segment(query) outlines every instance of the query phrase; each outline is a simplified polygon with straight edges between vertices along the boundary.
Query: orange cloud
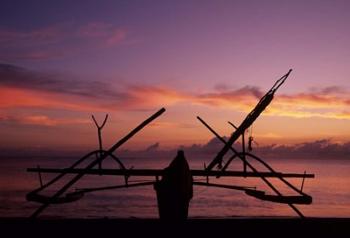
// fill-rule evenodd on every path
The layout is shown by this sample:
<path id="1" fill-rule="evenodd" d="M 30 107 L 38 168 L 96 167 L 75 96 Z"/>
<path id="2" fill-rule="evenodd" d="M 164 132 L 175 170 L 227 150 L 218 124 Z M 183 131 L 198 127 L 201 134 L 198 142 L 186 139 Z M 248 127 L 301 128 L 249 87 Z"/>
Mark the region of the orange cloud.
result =
<path id="1" fill-rule="evenodd" d="M 337 119 L 350 119 L 350 115 L 346 111 L 350 109 L 350 103 L 349 98 L 346 94 L 328 93 L 315 93 L 312 92 L 308 93 L 303 93 L 292 95 L 278 95 L 272 105 L 268 110 L 267 114 L 301 118 L 310 117 L 317 117 Z"/>
<path id="2" fill-rule="evenodd" d="M 143 87 L 132 88 L 130 93 L 134 95 L 137 100 L 133 102 L 135 105 L 139 103 L 144 106 L 157 105 L 172 105 L 181 102 L 186 102 L 199 105 L 249 112 L 256 104 L 263 93 L 256 88 L 252 87 L 245 87 L 240 89 L 223 92 L 218 92 L 203 94 L 193 94 L 180 92 L 169 88 L 151 87 L 141 88 Z M 347 93 L 341 92 L 334 90 L 324 90 L 320 92 L 299 93 L 292 95 L 276 95 L 274 100 L 267 109 L 265 113 L 268 115 L 293 117 L 295 118 L 318 117 L 334 119 L 350 119 L 350 98 Z"/>
<path id="3" fill-rule="evenodd" d="M 0 64 L 0 91 L 1 95 L 0 102 L 0 108 L 29 107 L 51 108 L 81 111 L 115 111 L 138 110 L 147 110 L 162 106 L 169 106 L 177 104 L 200 105 L 208 107 L 218 107 L 227 110 L 235 110 L 249 112 L 256 104 L 265 92 L 256 87 L 248 86 L 233 90 L 222 90 L 199 94 L 187 92 L 163 86 L 129 86 L 122 88 L 115 88 L 110 83 L 89 81 L 73 80 L 68 77 L 62 78 L 56 75 L 51 75 L 46 73 L 30 71 L 16 66 Z M 318 90 L 314 89 L 307 92 L 285 95 L 277 93 L 275 99 L 267 109 L 265 115 L 284 116 L 297 118 L 316 117 L 339 119 L 350 119 L 349 113 L 350 109 L 350 95 L 344 88 L 332 87 L 328 87 Z"/>
<path id="4" fill-rule="evenodd" d="M 64 95 L 57 92 L 48 92 L 37 90 L 22 89 L 9 87 L 0 87 L 0 108 L 23 107 L 57 108 L 70 110 L 85 111 L 105 111 L 149 109 L 161 106 L 171 106 L 180 103 L 186 103 L 211 107 L 219 107 L 225 109 L 249 112 L 259 100 L 256 95 L 247 91 L 238 90 L 227 92 L 200 94 L 199 95 L 187 93 L 164 87 L 138 86 L 133 86 L 125 89 L 123 94 L 116 92 L 116 98 L 98 98 L 94 99 L 80 95 Z M 345 95 L 315 95 L 312 93 L 302 93 L 293 95 L 276 95 L 274 100 L 264 113 L 267 115 L 293 117 L 297 118 L 316 117 L 339 119 L 350 119 L 350 99 Z"/>
<path id="5" fill-rule="evenodd" d="M 196 126 L 192 124 L 181 123 L 173 122 L 164 122 L 156 121 L 152 123 L 148 126 L 155 128 L 168 129 L 188 128 L 193 128 Z"/>
<path id="6" fill-rule="evenodd" d="M 58 93 L 42 92 L 41 91 L 24 89 L 8 87 L 0 87 L 0 108 L 4 109 L 8 108 L 29 107 L 43 108 L 60 109 L 74 110 L 83 111 L 100 111 L 103 109 L 96 105 L 95 105 L 84 102 L 78 98 L 68 97 L 64 97 Z"/>
<path id="7" fill-rule="evenodd" d="M 254 87 L 245 87 L 240 89 L 224 92 L 212 93 L 197 95 L 194 98 L 194 103 L 196 104 L 226 108 L 239 110 L 246 111 L 252 108 L 259 99 L 263 94 L 261 93 L 257 94 L 257 89 Z"/>
<path id="8" fill-rule="evenodd" d="M 193 97 L 189 94 L 184 93 L 173 89 L 163 87 L 149 86 L 133 86 L 126 89 L 126 91 L 129 96 L 126 103 L 130 105 L 127 106 L 139 107 L 142 106 L 147 107 L 151 107 L 165 105 L 171 105 L 182 102 L 187 101 L 191 101 Z"/>
<path id="9" fill-rule="evenodd" d="M 157 106 L 169 106 L 181 103 L 186 103 L 205 106 L 216 107 L 220 107 L 232 109 L 246 110 L 250 109 L 254 106 L 254 102 L 258 100 L 256 88 L 252 87 L 245 87 L 234 91 L 228 92 L 217 93 L 197 94 L 185 92 L 170 88 L 161 86 L 132 86 L 125 89 L 125 92 L 127 96 L 120 104 L 124 103 L 127 108 L 153 108 Z"/>
<path id="10" fill-rule="evenodd" d="M 301 94 L 291 95 L 282 95 L 277 98 L 278 103 L 285 105 L 293 105 L 297 104 L 301 107 L 306 108 L 342 108 L 350 106 L 349 100 L 350 99 L 345 96 L 329 95 L 316 95 L 313 93 L 299 93 Z"/>
<path id="11" fill-rule="evenodd" d="M 26 115 L 28 116 L 14 117 L 5 117 L 0 120 L 4 121 L 8 121 L 15 122 L 18 124 L 29 125 L 50 126 L 66 125 L 73 124 L 87 124 L 92 122 L 90 120 L 77 118 L 71 119 L 61 119 L 51 118 L 45 115 Z"/>

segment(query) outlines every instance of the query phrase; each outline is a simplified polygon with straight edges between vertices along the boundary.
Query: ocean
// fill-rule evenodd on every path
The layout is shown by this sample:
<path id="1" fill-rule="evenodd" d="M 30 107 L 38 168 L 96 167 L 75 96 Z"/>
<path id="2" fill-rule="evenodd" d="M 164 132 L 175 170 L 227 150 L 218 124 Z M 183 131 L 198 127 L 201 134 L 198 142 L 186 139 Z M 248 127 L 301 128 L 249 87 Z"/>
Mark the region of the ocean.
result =
<path id="1" fill-rule="evenodd" d="M 275 159 L 266 161 L 276 170 L 283 172 L 314 173 L 316 178 L 305 180 L 303 191 L 313 197 L 313 203 L 309 205 L 295 205 L 307 217 L 350 217 L 350 160 L 338 160 L 333 158 L 328 160 L 322 159 Z M 95 192 L 87 194 L 81 199 L 76 202 L 49 206 L 39 217 L 45 218 L 158 218 L 158 212 L 156 196 L 153 186 L 147 186 Z M 262 201 L 247 195 L 241 191 L 199 186 L 194 186 L 194 196 L 190 203 L 189 218 L 227 218 L 244 217 L 248 218 L 257 217 L 299 217 L 288 205 Z M 0 217 L 28 217 L 38 208 L 39 204 L 26 201 L 25 194 L 39 186 L 38 174 L 25 172 L 28 167 L 36 167 L 39 163 L 40 167 L 54 167 L 59 168 L 68 167 L 75 160 L 54 158 L 8 159 L 2 158 L 0 166 Z M 90 175 L 85 177 L 72 187 L 71 191 L 77 188 L 82 188 L 115 185 L 123 183 L 124 179 L 113 176 Z M 170 163 L 171 159 L 134 159 L 130 158 L 123 160 L 127 168 L 164 168 Z M 233 185 L 254 186 L 273 194 L 259 178 L 212 178 L 209 182 L 222 183 Z M 194 159 L 188 159 L 191 169 L 203 169 L 203 161 Z M 276 179 L 269 179 L 285 194 L 294 194 Z M 235 161 L 230 169 L 242 170 L 242 163 Z M 150 177 L 140 178 L 130 177 L 129 182 L 150 180 Z M 289 179 L 297 187 L 301 187 L 302 179 Z M 104 168 L 115 168 L 116 164 L 111 161 L 104 164 Z M 61 183 L 47 191 L 48 195 L 64 184 Z M 42 174 L 43 179 L 46 183 L 52 175 Z M 204 178 L 194 178 L 198 181 Z"/>

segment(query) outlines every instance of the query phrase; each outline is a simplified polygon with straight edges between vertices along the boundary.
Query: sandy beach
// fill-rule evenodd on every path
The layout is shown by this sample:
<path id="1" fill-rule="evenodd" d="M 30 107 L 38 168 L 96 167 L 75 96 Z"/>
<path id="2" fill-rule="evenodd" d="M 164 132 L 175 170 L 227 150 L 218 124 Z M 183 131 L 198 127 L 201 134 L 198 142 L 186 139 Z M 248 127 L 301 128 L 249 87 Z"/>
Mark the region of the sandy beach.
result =
<path id="1" fill-rule="evenodd" d="M 120 237 L 121 235 L 134 237 L 147 236 L 159 237 L 180 236 L 190 236 L 199 237 L 203 236 L 210 237 L 230 236 L 231 237 L 315 237 L 319 236 L 326 237 L 337 237 L 348 234 L 350 223 L 350 218 L 309 218 L 305 219 L 289 218 L 245 218 L 223 219 L 192 219 L 182 222 L 167 222 L 156 219 L 53 219 L 40 219 L 32 220 L 24 218 L 2 218 L 0 221 L 1 230 L 6 234 L 17 235 L 21 234 L 32 237 L 71 237 L 75 236 L 82 237 Z"/>

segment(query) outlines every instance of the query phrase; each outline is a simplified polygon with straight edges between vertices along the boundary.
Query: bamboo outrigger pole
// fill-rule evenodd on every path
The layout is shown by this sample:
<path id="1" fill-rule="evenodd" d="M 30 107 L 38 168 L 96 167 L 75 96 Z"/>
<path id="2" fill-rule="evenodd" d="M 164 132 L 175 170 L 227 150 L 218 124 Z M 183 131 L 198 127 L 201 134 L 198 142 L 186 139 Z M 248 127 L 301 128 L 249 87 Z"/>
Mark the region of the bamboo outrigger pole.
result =
<path id="1" fill-rule="evenodd" d="M 30 168 L 26 170 L 29 172 L 52 173 L 80 174 L 91 175 L 98 175 L 102 174 L 104 175 L 127 176 L 143 176 L 148 177 L 163 176 L 165 173 L 164 169 L 91 169 L 79 168 L 75 169 L 67 168 L 62 169 L 50 168 Z M 206 176 L 219 177 L 261 177 L 261 176 L 273 178 L 314 178 L 314 174 L 302 173 L 285 173 L 273 171 L 274 172 L 255 172 L 247 171 L 249 172 L 239 171 L 214 171 L 198 170 L 192 169 L 191 172 L 192 176 L 201 176 L 208 177 Z"/>
<path id="2" fill-rule="evenodd" d="M 138 132 L 142 129 L 148 124 L 165 112 L 165 108 L 162 108 L 157 112 L 144 121 L 138 126 L 130 132 L 124 137 L 115 144 L 105 153 L 100 157 L 89 164 L 85 169 L 88 170 L 92 169 L 94 166 L 98 164 L 110 154 L 112 153 L 118 148 L 126 142 Z M 51 201 L 55 200 L 60 196 L 70 187 L 81 178 L 86 174 L 84 173 L 80 173 L 82 174 L 77 174 L 74 178 L 67 183 L 58 191 L 37 209 L 31 216 L 31 218 L 35 218 L 46 208 L 50 205 Z"/>

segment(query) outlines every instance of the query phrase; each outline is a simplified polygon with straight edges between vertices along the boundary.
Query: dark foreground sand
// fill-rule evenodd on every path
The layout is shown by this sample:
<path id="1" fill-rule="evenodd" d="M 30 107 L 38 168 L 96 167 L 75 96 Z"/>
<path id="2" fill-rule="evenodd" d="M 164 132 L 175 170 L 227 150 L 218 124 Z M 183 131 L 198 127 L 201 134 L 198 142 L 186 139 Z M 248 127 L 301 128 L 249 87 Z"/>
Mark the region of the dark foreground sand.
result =
<path id="1" fill-rule="evenodd" d="M 309 218 L 305 219 L 291 218 L 245 218 L 223 219 L 192 219 L 182 222 L 166 222 L 154 219 L 42 219 L 32 220 L 20 218 L 14 219 L 3 219 L 0 219 L 0 237 L 12 237 L 16 236 L 25 237 L 108 237 L 210 237 L 214 238 L 219 237 L 350 237 L 350 218 Z"/>

